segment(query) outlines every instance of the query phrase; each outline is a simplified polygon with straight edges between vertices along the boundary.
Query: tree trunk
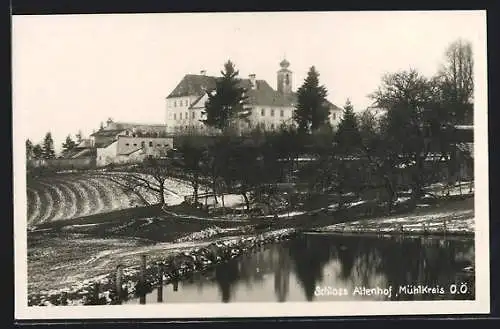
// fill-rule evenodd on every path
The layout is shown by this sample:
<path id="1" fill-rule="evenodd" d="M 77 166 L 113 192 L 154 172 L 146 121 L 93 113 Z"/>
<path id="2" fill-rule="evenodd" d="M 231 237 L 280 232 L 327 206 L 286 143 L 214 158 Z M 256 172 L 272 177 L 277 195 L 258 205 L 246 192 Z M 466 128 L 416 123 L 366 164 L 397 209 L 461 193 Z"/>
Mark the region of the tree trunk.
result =
<path id="1" fill-rule="evenodd" d="M 193 179 L 192 185 L 193 187 L 193 192 L 194 204 L 197 205 L 198 203 L 198 194 L 199 186 L 198 177 L 196 174 Z"/>
<path id="2" fill-rule="evenodd" d="M 216 180 L 214 177 L 212 185 L 212 189 L 214 197 L 214 202 L 216 206 L 219 202 L 218 203 L 216 184 Z"/>
<path id="3" fill-rule="evenodd" d="M 251 211 L 250 210 L 250 203 L 247 195 L 246 192 L 243 192 L 241 193 L 244 198 L 247 212 Z"/>
<path id="4" fill-rule="evenodd" d="M 388 196 L 388 212 L 391 213 L 392 211 L 395 197 L 395 193 L 392 181 L 389 176 L 384 176 L 385 186 Z"/>
<path id="5" fill-rule="evenodd" d="M 164 184 L 162 184 L 164 183 L 160 184 L 160 202 L 162 206 L 165 204 L 165 193 Z"/>

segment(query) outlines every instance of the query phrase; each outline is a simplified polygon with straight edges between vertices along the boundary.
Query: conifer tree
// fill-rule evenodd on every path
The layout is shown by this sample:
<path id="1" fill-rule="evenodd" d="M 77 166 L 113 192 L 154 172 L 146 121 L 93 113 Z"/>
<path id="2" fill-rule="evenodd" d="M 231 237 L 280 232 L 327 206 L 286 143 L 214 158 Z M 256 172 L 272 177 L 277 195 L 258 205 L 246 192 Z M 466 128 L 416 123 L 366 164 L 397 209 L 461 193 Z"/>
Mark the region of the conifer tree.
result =
<path id="1" fill-rule="evenodd" d="M 44 139 L 42 147 L 42 157 L 45 159 L 50 159 L 55 158 L 54 143 L 50 132 L 47 132 Z"/>
<path id="2" fill-rule="evenodd" d="M 28 160 L 34 158 L 33 151 L 34 146 L 30 139 L 27 139 L 25 143 L 26 147 L 26 157 Z"/>
<path id="3" fill-rule="evenodd" d="M 221 71 L 221 77 L 217 79 L 215 89 L 209 92 L 208 93 L 208 99 L 205 105 L 205 112 L 206 118 L 203 122 L 208 126 L 213 127 L 225 131 L 232 124 L 234 120 L 247 116 L 250 113 L 246 113 L 244 106 L 246 103 L 245 89 L 240 86 L 240 80 L 238 77 L 239 72 L 235 68 L 234 64 L 229 60 L 224 65 L 224 71 Z"/>
<path id="4" fill-rule="evenodd" d="M 306 133 L 316 130 L 324 125 L 328 121 L 329 111 L 328 103 L 326 99 L 327 95 L 327 91 L 325 87 L 319 85 L 319 74 L 313 65 L 309 71 L 307 76 L 303 84 L 297 91 L 298 103 L 293 115 L 293 119 L 297 123 L 299 132 Z"/>
<path id="5" fill-rule="evenodd" d="M 341 153 L 353 153 L 357 151 L 361 146 L 361 139 L 358 122 L 354 109 L 349 99 L 347 99 L 344 109 L 343 116 L 339 124 L 335 137 L 336 144 L 338 149 Z"/>
<path id="6" fill-rule="evenodd" d="M 42 146 L 39 144 L 37 144 L 33 146 L 33 157 L 34 159 L 38 159 L 42 158 L 43 152 Z"/>
<path id="7" fill-rule="evenodd" d="M 77 145 L 75 141 L 74 142 L 69 134 L 66 138 L 65 142 L 62 145 L 63 154 L 65 154 L 72 150 L 76 145 Z"/>

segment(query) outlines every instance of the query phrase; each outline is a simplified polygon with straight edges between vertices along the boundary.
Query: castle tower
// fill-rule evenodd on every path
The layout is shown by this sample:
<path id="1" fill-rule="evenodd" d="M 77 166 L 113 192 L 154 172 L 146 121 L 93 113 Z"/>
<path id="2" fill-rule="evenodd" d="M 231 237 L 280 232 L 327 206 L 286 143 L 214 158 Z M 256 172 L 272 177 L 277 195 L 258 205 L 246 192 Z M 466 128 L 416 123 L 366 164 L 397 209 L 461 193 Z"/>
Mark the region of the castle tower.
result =
<path id="1" fill-rule="evenodd" d="M 277 73 L 277 89 L 279 93 L 284 94 L 288 94 L 292 92 L 292 72 L 287 68 L 291 65 L 290 64 L 285 58 L 280 64 L 281 68 Z"/>

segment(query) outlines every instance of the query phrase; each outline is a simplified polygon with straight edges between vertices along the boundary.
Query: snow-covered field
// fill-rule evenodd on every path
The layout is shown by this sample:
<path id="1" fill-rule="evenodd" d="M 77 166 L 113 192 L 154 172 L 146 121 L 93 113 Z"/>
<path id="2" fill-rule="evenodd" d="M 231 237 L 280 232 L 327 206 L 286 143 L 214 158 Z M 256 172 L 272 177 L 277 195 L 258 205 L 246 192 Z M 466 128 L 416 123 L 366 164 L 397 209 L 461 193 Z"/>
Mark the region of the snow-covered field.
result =
<path id="1" fill-rule="evenodd" d="M 139 196 L 132 192 L 127 192 L 117 183 L 107 178 L 105 174 L 92 175 L 70 174 L 63 174 L 55 177 L 37 179 L 29 182 L 27 188 L 27 196 L 28 210 L 27 217 L 28 229 L 45 222 L 75 218 L 145 205 Z M 168 178 L 165 182 L 166 189 L 165 198 L 168 205 L 181 204 L 184 200 L 184 196 L 192 195 L 192 188 L 188 182 Z M 148 203 L 157 203 L 157 195 L 143 188 L 140 193 Z M 119 175 L 113 174 L 113 179 L 119 179 Z"/>
<path id="2" fill-rule="evenodd" d="M 470 234 L 474 232 L 474 209 L 467 209 L 465 210 L 435 212 L 431 212 L 424 214 L 409 214 L 405 216 L 394 216 L 382 218 L 366 219 L 331 225 L 318 229 L 318 231 L 325 232 L 366 233 L 401 233 L 401 231 L 408 233 L 431 233 Z"/>

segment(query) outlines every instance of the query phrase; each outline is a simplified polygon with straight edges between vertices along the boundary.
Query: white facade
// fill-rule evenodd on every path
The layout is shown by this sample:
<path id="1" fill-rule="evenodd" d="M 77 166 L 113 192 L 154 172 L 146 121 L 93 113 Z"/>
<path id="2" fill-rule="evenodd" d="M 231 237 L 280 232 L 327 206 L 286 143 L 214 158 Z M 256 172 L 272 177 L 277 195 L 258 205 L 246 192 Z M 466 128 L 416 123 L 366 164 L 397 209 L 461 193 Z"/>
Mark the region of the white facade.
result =
<path id="1" fill-rule="evenodd" d="M 266 81 L 257 79 L 255 74 L 249 75 L 249 79 L 241 79 L 242 86 L 246 88 L 250 97 L 248 107 L 251 111 L 248 122 L 241 120 L 239 129 L 252 129 L 259 126 L 267 130 L 278 129 L 282 124 L 294 126 L 293 113 L 295 109 L 296 95 L 292 90 L 292 72 L 288 69 L 289 63 L 285 60 L 280 63 L 281 69 L 277 73 L 277 82 L 278 90 L 274 90 Z M 215 86 L 216 77 L 208 77 L 203 73 L 199 75 L 186 75 L 166 99 L 166 127 L 168 133 L 174 133 L 195 128 L 198 132 L 210 130 L 199 120 L 204 120 L 205 103 L 209 99 L 206 91 Z M 340 121 L 343 110 L 330 103 L 331 107 L 329 119 L 330 124 L 335 127 Z"/>
<path id="2" fill-rule="evenodd" d="M 96 162 L 97 166 L 104 166 L 113 163 L 133 163 L 141 161 L 148 156 L 153 156 L 157 157 L 161 156 L 165 156 L 167 151 L 173 147 L 173 138 L 158 138 L 142 137 L 118 136 L 117 140 L 106 146 L 97 148 L 97 155 Z"/>

